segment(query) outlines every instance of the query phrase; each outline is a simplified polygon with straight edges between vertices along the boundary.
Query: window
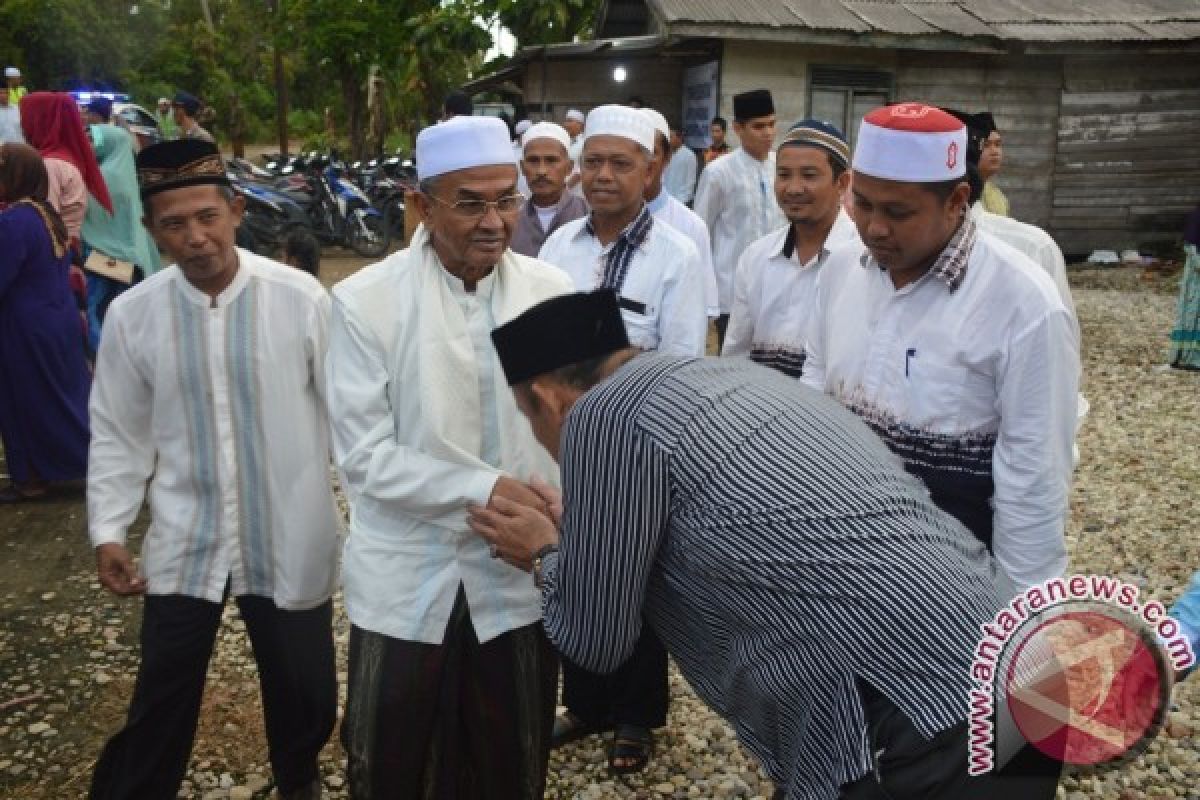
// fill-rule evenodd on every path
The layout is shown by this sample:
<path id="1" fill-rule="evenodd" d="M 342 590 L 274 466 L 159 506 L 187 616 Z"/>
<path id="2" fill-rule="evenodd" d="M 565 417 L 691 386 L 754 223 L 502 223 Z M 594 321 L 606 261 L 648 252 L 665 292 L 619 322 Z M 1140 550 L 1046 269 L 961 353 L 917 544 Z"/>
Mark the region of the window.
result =
<path id="1" fill-rule="evenodd" d="M 856 144 L 858 130 L 864 115 L 874 109 L 891 102 L 893 80 L 891 73 L 851 68 L 813 66 L 810 70 L 809 103 L 809 116 L 828 121 L 836 125 L 847 134 L 852 148 Z"/>

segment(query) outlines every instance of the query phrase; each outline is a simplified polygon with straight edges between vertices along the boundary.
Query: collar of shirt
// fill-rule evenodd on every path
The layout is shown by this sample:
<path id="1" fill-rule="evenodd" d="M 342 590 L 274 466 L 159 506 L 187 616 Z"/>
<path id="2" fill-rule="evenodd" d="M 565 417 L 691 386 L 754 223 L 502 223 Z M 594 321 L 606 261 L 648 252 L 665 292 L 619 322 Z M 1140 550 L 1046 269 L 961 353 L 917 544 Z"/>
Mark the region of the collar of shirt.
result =
<path id="1" fill-rule="evenodd" d="M 969 214 L 964 216 L 964 220 L 926 274 L 935 276 L 944 282 L 952 294 L 960 287 L 966 275 L 969 259 L 975 243 L 977 227 L 973 218 Z M 886 271 L 870 254 L 869 250 L 865 250 L 859 262 L 864 268 L 873 264 Z"/>
<path id="2" fill-rule="evenodd" d="M 239 263 L 238 268 L 231 283 L 214 298 L 191 284 L 178 266 L 178 280 L 185 296 L 192 302 L 198 305 L 213 308 L 222 308 L 231 304 L 238 296 L 248 283 L 253 268 L 250 259 L 242 258 L 239 250 L 238 257 Z"/>
<path id="3" fill-rule="evenodd" d="M 472 295 L 485 302 L 490 300 L 491 295 L 495 280 L 495 273 L 500 265 L 496 265 L 489 273 L 478 281 L 473 291 L 467 290 L 463 281 L 442 267 L 442 274 L 448 286 L 454 295 L 463 297 Z"/>
<path id="4" fill-rule="evenodd" d="M 536 205 L 531 195 L 524 203 L 524 212 L 531 218 L 536 217 L 539 209 L 544 212 L 553 209 L 556 213 L 563 208 L 570 198 L 570 192 L 564 188 L 558 201 L 550 207 L 541 207 Z"/>
<path id="5" fill-rule="evenodd" d="M 648 236 L 653 225 L 653 216 L 644 202 L 641 210 L 635 218 L 618 236 L 606 250 L 603 274 L 598 282 L 599 287 L 615 289 L 619 293 L 623 286 L 633 254 L 642 246 Z M 582 229 L 590 236 L 596 237 L 590 213 Z"/>
<path id="6" fill-rule="evenodd" d="M 796 251 L 796 237 L 794 225 L 788 224 L 781 247 L 778 252 L 781 257 L 789 261 L 794 261 L 801 269 L 805 269 L 822 264 L 830 252 L 828 245 L 828 237 L 818 250 L 814 258 L 806 263 L 800 263 Z"/>
<path id="7" fill-rule="evenodd" d="M 650 214 L 656 214 L 667 206 L 669 194 L 662 188 L 658 195 L 653 199 L 647 202 L 647 208 Z"/>

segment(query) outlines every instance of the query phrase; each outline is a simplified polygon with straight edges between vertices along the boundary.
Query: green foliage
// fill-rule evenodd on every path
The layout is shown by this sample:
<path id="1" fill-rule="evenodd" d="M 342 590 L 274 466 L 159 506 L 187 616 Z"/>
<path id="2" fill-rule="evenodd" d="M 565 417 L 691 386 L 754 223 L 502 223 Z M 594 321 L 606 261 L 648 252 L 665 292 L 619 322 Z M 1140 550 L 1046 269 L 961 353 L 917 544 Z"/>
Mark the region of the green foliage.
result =
<path id="1" fill-rule="evenodd" d="M 486 26 L 499 19 L 525 45 L 567 40 L 589 30 L 601 0 L 0 0 L 0 51 L 6 62 L 21 66 L 31 90 L 107 86 L 129 92 L 137 102 L 151 108 L 155 100 L 183 88 L 203 98 L 213 116 L 203 122 L 223 141 L 270 141 L 275 133 L 276 108 L 274 47 L 280 48 L 290 104 L 289 129 L 292 136 L 325 145 L 324 109 L 331 108 L 336 125 L 335 137 L 359 156 L 368 145 L 391 152 L 402 143 L 410 144 L 418 129 L 438 117 L 444 95 L 484 68 L 481 55 L 493 44 Z M 367 109 L 368 83 L 377 66 L 382 90 L 381 114 L 371 119 Z"/>

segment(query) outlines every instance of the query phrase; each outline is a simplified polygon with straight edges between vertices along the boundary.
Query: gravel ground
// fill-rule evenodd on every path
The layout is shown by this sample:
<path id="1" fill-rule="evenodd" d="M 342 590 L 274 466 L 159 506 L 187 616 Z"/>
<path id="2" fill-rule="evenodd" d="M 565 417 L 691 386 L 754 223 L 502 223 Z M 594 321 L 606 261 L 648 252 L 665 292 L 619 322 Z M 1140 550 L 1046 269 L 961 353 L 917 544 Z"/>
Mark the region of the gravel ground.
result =
<path id="1" fill-rule="evenodd" d="M 1200 477 L 1195 428 L 1200 412 L 1199 375 L 1158 369 L 1164 358 L 1165 336 L 1173 321 L 1175 279 L 1169 275 L 1119 269 L 1076 272 L 1072 277 L 1085 339 L 1085 392 L 1093 407 L 1079 439 L 1082 457 L 1073 492 L 1069 541 L 1074 571 L 1118 574 L 1143 586 L 1146 593 L 1166 601 L 1174 598 L 1200 563 L 1200 539 L 1195 536 L 1194 487 Z M 82 532 L 83 498 L 77 488 L 44 503 L 0 511 L 0 746 L 0 799 L 29 800 L 84 797 L 90 769 L 105 737 L 121 723 L 137 666 L 137 605 L 108 597 L 94 580 Z M 645 774 L 620 783 L 607 777 L 604 743 L 596 736 L 553 754 L 548 797 L 556 800 L 615 798 L 770 798 L 771 787 L 722 721 L 700 704 L 679 676 L 673 673 L 671 722 L 659 737 L 657 756 Z M 202 722 L 182 797 L 250 799 L 272 796 L 254 667 L 242 624 L 229 606 L 210 671 Z M 1069 775 L 1059 793 L 1064 799 L 1168 797 L 1200 799 L 1200 757 L 1194 732 L 1200 728 L 1200 678 L 1177 687 L 1167 729 L 1140 758 L 1110 770 Z M 345 797 L 341 747 L 330 743 L 322 767 L 329 798 Z M 348 625 L 339 611 L 336 629 L 343 669 Z M 340 275 L 358 266 L 347 259 L 329 272 Z"/>

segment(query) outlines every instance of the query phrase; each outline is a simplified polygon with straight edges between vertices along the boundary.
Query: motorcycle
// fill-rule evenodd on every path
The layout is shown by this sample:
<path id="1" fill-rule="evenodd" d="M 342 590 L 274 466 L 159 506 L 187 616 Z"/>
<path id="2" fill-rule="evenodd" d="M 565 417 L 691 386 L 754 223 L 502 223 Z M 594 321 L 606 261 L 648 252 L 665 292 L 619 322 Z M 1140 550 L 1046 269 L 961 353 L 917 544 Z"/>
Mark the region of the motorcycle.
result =
<path id="1" fill-rule="evenodd" d="M 326 243 L 347 246 L 363 257 L 375 257 L 386 253 L 392 234 L 388 221 L 380 210 L 374 207 L 366 193 L 343 175 L 343 165 L 318 154 L 308 159 L 308 176 L 314 191 L 313 200 L 309 212 L 317 238 Z"/>
<path id="2" fill-rule="evenodd" d="M 311 227 L 310 217 L 304 208 L 287 194 L 252 181 L 247 181 L 234 171 L 228 171 L 227 175 L 235 192 L 244 198 L 245 208 L 237 234 L 237 245 L 269 258 L 275 256 L 282 247 L 288 235 L 295 229 L 307 229 Z"/>

